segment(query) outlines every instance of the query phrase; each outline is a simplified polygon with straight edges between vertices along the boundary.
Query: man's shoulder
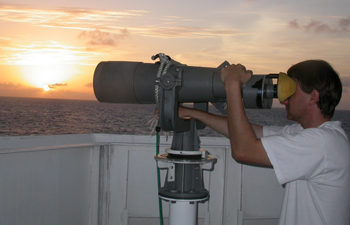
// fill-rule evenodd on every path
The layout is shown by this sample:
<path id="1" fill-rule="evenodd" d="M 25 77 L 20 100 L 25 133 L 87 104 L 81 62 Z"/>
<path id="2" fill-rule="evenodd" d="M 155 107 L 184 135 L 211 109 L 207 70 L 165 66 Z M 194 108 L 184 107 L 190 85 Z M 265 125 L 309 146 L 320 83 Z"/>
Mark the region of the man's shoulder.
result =
<path id="1" fill-rule="evenodd" d="M 292 124 L 283 126 L 264 126 L 263 129 L 264 136 L 267 136 L 281 134 L 292 134 L 297 133 L 303 130 L 302 126 L 300 124 L 296 123 Z"/>
<path id="2" fill-rule="evenodd" d="M 347 139 L 347 135 L 343 128 L 341 126 L 341 122 L 339 121 L 329 121 L 324 123 L 317 128 L 315 128 L 317 131 L 323 133 L 324 135 L 331 136 L 338 136 L 343 137 Z"/>

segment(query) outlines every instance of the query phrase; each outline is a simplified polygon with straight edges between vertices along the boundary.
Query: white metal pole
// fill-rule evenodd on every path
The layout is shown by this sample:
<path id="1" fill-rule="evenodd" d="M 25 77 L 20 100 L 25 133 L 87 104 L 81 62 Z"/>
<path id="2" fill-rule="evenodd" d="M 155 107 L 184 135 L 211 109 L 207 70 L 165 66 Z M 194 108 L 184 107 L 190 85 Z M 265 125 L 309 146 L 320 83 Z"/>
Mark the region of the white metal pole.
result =
<path id="1" fill-rule="evenodd" d="M 169 217 L 169 225 L 197 225 L 198 201 L 194 200 L 172 200 L 171 202 L 170 200 Z"/>

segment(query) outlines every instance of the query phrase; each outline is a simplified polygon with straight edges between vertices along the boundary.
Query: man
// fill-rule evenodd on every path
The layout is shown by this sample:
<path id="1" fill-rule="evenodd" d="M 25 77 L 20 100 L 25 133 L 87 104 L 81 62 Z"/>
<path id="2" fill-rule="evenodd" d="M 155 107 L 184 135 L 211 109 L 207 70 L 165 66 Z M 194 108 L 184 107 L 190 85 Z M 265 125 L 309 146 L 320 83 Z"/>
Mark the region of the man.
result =
<path id="1" fill-rule="evenodd" d="M 253 73 L 240 64 L 232 65 L 222 69 L 221 78 L 225 86 L 227 105 L 227 117 L 215 115 L 187 108 L 181 107 L 179 111 L 180 117 L 189 117 L 200 120 L 212 128 L 230 139 L 232 156 L 237 162 L 256 165 L 273 167 L 280 184 L 285 185 L 285 195 L 280 217 L 280 224 L 296 225 L 325 224 L 331 225 L 342 224 L 349 224 L 350 198 L 350 147 L 348 138 L 338 121 L 331 121 L 335 108 L 340 100 L 342 92 L 342 86 L 338 75 L 327 62 L 318 60 L 309 60 L 294 65 L 286 73 L 295 80 L 297 84 L 296 92 L 281 104 L 285 105 L 288 119 L 300 122 L 298 124 L 282 127 L 262 127 L 250 123 L 245 113 L 242 101 L 241 86 L 251 78 Z"/>

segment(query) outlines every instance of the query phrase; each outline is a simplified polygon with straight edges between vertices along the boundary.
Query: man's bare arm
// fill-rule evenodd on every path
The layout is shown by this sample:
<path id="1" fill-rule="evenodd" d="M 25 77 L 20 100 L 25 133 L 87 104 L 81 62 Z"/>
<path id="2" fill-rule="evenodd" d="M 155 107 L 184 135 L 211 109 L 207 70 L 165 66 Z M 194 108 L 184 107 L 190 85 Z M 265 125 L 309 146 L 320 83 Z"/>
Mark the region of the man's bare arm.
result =
<path id="1" fill-rule="evenodd" d="M 244 66 L 240 65 L 232 65 L 221 70 L 221 79 L 225 85 L 227 105 L 227 117 L 229 137 L 231 145 L 231 149 L 232 157 L 237 161 L 242 163 L 266 166 L 271 166 L 271 163 L 260 139 L 258 138 L 262 136 L 262 128 L 258 126 L 251 126 L 244 110 L 241 92 L 241 86 L 251 78 L 252 72 L 246 70 Z"/>
<path id="2" fill-rule="evenodd" d="M 202 111 L 191 108 L 183 107 L 179 106 L 179 117 L 182 118 L 186 118 L 186 117 L 199 120 L 214 130 L 218 132 L 228 138 L 229 137 L 228 130 L 227 122 L 227 118 L 224 116 L 217 115 Z"/>
<path id="3" fill-rule="evenodd" d="M 217 115 L 202 111 L 201 111 L 194 109 L 180 106 L 179 109 L 179 116 L 182 118 L 187 117 L 199 120 L 208 126 L 212 129 L 218 132 L 228 138 L 229 138 L 227 119 L 227 117 L 225 116 Z M 250 123 L 254 131 L 257 138 L 260 139 L 263 135 L 263 127 L 255 124 Z"/>

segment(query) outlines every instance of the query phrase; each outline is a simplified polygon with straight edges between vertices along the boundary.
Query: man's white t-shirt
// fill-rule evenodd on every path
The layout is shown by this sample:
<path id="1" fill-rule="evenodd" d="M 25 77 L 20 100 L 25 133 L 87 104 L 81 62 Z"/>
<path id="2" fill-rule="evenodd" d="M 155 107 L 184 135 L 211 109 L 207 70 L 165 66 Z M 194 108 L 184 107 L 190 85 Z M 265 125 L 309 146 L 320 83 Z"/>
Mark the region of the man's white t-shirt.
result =
<path id="1" fill-rule="evenodd" d="M 341 127 L 341 123 L 337 121 L 331 121 L 323 124 L 317 128 L 312 128 L 304 129 L 298 124 L 282 127 L 278 127 L 272 126 L 263 128 L 263 136 L 261 140 L 275 171 L 278 180 L 280 184 L 285 185 L 285 194 L 280 217 L 280 224 L 294 225 L 306 225 L 317 224 L 340 225 L 349 224 L 350 198 L 350 147 L 348 137 Z"/>

